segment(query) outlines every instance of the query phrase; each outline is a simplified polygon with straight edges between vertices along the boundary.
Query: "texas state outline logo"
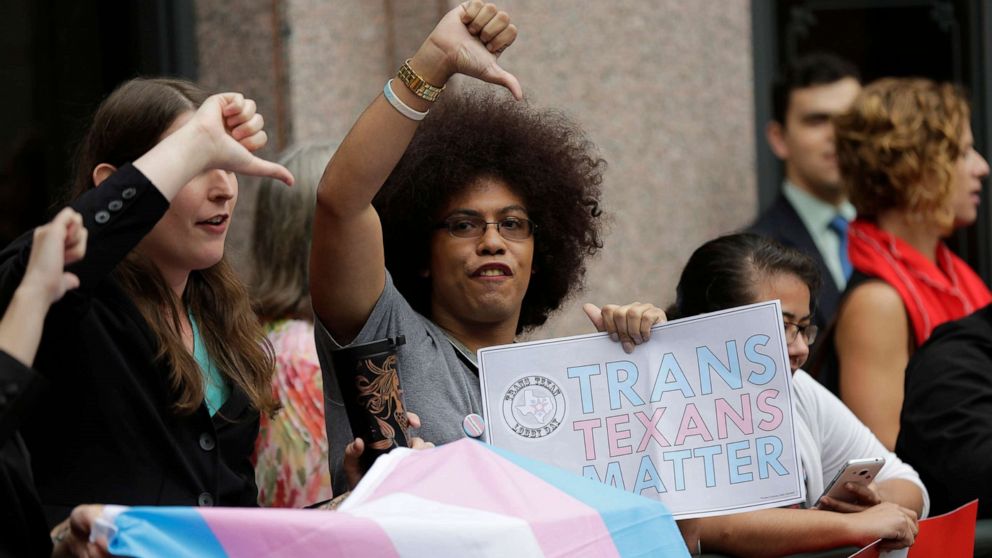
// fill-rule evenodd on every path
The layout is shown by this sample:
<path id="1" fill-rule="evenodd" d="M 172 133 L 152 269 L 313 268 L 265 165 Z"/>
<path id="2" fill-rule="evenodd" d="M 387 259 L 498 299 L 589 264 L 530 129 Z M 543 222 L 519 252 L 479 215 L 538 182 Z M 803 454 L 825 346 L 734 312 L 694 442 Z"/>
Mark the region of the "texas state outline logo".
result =
<path id="1" fill-rule="evenodd" d="M 552 379 L 539 375 L 527 375 L 516 380 L 507 391 L 503 398 L 502 410 L 504 420 L 511 430 L 521 438 L 530 439 L 542 438 L 551 434 L 564 422 L 566 407 L 565 398 L 559 386 Z"/>

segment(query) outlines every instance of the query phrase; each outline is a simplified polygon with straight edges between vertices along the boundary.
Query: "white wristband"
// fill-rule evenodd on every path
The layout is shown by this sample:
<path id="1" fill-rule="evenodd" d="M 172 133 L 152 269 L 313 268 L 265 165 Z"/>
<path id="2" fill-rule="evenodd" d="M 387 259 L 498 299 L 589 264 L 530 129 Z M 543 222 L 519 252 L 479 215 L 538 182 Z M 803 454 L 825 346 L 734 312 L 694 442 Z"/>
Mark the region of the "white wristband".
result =
<path id="1" fill-rule="evenodd" d="M 400 98 L 396 96 L 391 86 L 393 79 L 389 79 L 385 84 L 383 90 L 383 94 L 387 101 L 401 114 L 410 120 L 417 121 L 423 120 L 427 115 L 429 111 L 418 111 L 405 104 Z"/>

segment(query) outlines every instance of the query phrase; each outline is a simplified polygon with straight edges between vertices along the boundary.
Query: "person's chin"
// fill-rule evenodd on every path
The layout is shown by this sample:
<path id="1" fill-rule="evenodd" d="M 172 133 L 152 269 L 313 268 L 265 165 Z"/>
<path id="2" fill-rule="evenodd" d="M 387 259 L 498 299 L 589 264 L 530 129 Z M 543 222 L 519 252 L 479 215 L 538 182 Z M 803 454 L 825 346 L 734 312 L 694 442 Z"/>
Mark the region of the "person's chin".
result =
<path id="1" fill-rule="evenodd" d="M 223 258 L 224 253 L 221 251 L 217 253 L 206 254 L 202 257 L 198 259 L 195 269 L 202 270 L 210 268 L 218 264 Z"/>
<path id="2" fill-rule="evenodd" d="M 480 321 L 491 323 L 503 321 L 511 318 L 516 315 L 520 307 L 520 303 L 515 297 L 505 296 L 485 296 L 476 300 L 476 310 Z"/>
<path id="3" fill-rule="evenodd" d="M 838 171 L 826 172 L 820 183 L 820 187 L 822 191 L 834 194 L 839 193 L 843 191 L 843 185 L 841 177 Z"/>
<path id="4" fill-rule="evenodd" d="M 977 211 L 963 215 L 956 216 L 954 222 L 953 229 L 958 229 L 970 226 L 974 224 L 977 220 Z"/>

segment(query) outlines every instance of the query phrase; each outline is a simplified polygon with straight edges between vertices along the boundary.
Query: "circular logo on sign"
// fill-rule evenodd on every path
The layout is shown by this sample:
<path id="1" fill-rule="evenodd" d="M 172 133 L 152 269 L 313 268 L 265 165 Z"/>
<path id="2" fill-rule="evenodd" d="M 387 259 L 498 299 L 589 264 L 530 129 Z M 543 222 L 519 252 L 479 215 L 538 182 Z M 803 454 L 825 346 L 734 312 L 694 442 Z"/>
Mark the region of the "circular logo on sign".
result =
<path id="1" fill-rule="evenodd" d="M 547 377 L 536 375 L 529 375 L 519 379 L 511 385 L 504 396 L 502 408 L 504 420 L 511 430 L 520 437 L 534 439 L 548 436 L 558 428 L 565 419 L 565 401 L 562 391 L 556 383 Z"/>

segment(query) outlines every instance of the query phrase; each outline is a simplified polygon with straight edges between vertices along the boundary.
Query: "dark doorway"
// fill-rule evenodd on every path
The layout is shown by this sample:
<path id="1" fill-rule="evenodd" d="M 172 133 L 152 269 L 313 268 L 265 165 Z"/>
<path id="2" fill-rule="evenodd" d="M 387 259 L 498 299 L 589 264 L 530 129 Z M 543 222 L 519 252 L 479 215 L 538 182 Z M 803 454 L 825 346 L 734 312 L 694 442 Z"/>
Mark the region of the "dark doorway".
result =
<path id="1" fill-rule="evenodd" d="M 5 84 L 0 90 L 0 145 L 0 247 L 48 218 L 68 180 L 72 153 L 96 105 L 120 82 L 137 75 L 167 74 L 196 79 L 192 0 L 157 0 L 137 2 L 126 0 L 13 0 L 0 3 L 0 62 Z"/>
<path id="2" fill-rule="evenodd" d="M 773 200 L 781 180 L 781 166 L 768 149 L 762 131 L 770 115 L 770 83 L 777 68 L 808 52 L 822 50 L 834 52 L 858 65 L 866 82 L 885 76 L 918 76 L 961 84 L 970 91 L 976 147 L 988 159 L 992 129 L 989 124 L 990 92 L 986 82 L 990 72 L 990 6 L 981 0 L 752 0 L 755 46 L 756 110 L 760 203 L 763 208 Z M 990 197 L 987 187 L 983 193 L 981 213 L 976 225 L 956 233 L 948 243 L 980 273 L 987 283 L 992 281 L 992 213 L 989 206 Z"/>

